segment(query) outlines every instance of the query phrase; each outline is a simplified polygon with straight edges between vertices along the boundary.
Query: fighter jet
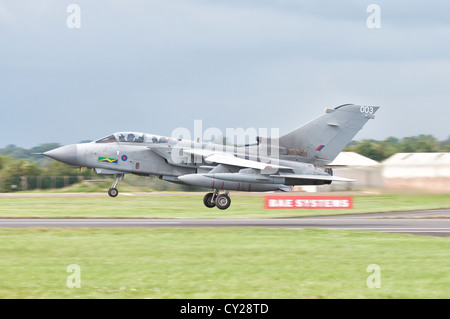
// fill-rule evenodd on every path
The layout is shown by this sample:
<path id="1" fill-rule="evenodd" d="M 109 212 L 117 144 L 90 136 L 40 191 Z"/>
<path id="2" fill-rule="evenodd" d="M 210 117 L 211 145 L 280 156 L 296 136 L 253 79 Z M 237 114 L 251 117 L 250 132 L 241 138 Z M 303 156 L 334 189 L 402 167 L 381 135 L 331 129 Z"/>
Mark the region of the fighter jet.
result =
<path id="1" fill-rule="evenodd" d="M 325 110 L 325 114 L 282 136 L 273 138 L 257 137 L 255 144 L 241 145 L 223 145 L 137 132 L 119 132 L 89 143 L 67 145 L 44 153 L 48 157 L 70 165 L 91 168 L 97 174 L 112 175 L 116 178 L 108 193 L 112 198 L 118 195 L 117 184 L 124 179 L 125 174 L 133 174 L 143 176 L 157 176 L 164 181 L 212 189 L 203 198 L 204 205 L 209 208 L 216 207 L 223 210 L 228 208 L 231 203 L 229 191 L 291 191 L 292 187 L 298 185 L 318 185 L 329 184 L 335 181 L 351 181 L 345 178 L 334 176 L 331 168 L 326 167 L 342 150 L 374 115 L 379 107 L 347 104 Z"/>

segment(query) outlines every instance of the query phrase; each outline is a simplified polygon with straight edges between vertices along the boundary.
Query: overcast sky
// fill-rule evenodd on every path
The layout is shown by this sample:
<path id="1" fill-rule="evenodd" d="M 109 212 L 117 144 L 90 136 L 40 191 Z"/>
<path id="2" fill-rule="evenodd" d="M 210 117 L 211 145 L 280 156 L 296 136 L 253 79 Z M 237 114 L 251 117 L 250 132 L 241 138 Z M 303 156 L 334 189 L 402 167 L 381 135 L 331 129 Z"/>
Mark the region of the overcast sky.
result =
<path id="1" fill-rule="evenodd" d="M 194 120 L 203 120 L 203 128 L 216 127 L 225 132 L 226 128 L 277 128 L 283 134 L 322 114 L 326 107 L 331 108 L 348 103 L 381 106 L 374 121 L 370 121 L 354 139 L 400 137 L 430 133 L 442 141 L 450 135 L 450 1 L 370 1 L 219 0 L 162 0 L 158 1 L 142 0 L 70 0 L 0 0 L 0 148 L 12 143 L 22 147 L 30 147 L 49 142 L 68 144 L 100 138 L 116 131 L 139 131 L 169 136 L 175 128 L 184 127 L 193 130 Z M 369 28 L 367 7 L 372 3 L 380 6 L 380 28 Z M 73 11 L 66 12 L 71 3 L 80 7 L 80 28 L 69 28 L 67 20 L 74 22 Z"/>

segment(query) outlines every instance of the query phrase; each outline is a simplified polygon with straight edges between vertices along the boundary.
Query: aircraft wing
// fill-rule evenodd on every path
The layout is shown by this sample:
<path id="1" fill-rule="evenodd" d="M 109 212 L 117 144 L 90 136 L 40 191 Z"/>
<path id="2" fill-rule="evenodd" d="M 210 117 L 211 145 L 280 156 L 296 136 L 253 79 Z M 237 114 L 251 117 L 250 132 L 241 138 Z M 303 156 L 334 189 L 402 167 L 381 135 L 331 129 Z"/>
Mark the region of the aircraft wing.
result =
<path id="1" fill-rule="evenodd" d="M 200 150 L 192 149 L 184 149 L 183 151 L 188 154 L 191 154 L 199 156 L 203 156 L 205 162 L 209 164 L 212 163 L 222 164 L 240 167 L 257 169 L 261 171 L 262 174 L 272 174 L 280 170 L 288 170 L 292 171 L 291 167 L 282 166 L 278 165 L 240 158 L 228 153 L 199 149 Z"/>

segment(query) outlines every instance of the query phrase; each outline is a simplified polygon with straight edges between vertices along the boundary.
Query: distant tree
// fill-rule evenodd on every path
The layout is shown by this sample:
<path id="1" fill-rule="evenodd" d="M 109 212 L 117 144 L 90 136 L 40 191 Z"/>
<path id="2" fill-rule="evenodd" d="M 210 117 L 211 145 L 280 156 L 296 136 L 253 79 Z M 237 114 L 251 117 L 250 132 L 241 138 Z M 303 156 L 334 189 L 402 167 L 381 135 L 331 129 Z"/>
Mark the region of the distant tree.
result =
<path id="1" fill-rule="evenodd" d="M 367 157 L 377 161 L 379 161 L 383 160 L 383 155 L 379 148 L 379 144 L 376 141 L 372 140 L 363 140 L 362 142 L 355 146 L 355 151 L 360 154 Z"/>
<path id="2" fill-rule="evenodd" d="M 384 142 L 388 145 L 392 146 L 396 146 L 399 142 L 399 139 L 394 137 L 389 137 L 382 142 Z"/>
<path id="3" fill-rule="evenodd" d="M 38 164 L 38 166 L 42 168 L 48 166 L 50 159 L 44 156 L 40 155 L 36 155 L 33 153 L 42 153 L 61 146 L 60 144 L 54 143 L 44 144 L 28 149 L 21 148 L 11 144 L 0 150 L 0 154 L 6 155 L 18 159 L 25 159 L 31 162 L 34 162 Z"/>
<path id="4" fill-rule="evenodd" d="M 24 177 L 25 178 L 33 176 L 39 176 L 42 172 L 40 168 L 37 167 L 36 163 L 32 163 L 26 160 L 22 159 L 14 160 L 16 159 L 9 159 L 3 167 L 0 178 L 1 178 L 3 191 L 12 191 L 11 185 L 15 185 L 19 188 L 21 184 L 25 181 Z"/>
<path id="5" fill-rule="evenodd" d="M 421 135 L 414 137 L 404 137 L 399 144 L 399 152 L 436 152 L 439 150 L 438 143 L 437 139 L 430 135 Z"/>
<path id="6" fill-rule="evenodd" d="M 445 141 L 439 142 L 436 138 L 431 135 L 418 135 L 420 136 L 406 137 L 400 140 L 400 139 L 394 137 L 390 137 L 382 141 L 371 140 L 353 141 L 343 150 L 346 151 L 353 151 L 370 158 L 379 161 L 386 159 L 396 153 L 401 152 L 407 153 L 424 152 L 450 152 L 450 135 Z"/>
<path id="7" fill-rule="evenodd" d="M 0 171 L 1 171 L 5 162 L 5 157 L 0 155 Z"/>
<path id="8" fill-rule="evenodd" d="M 61 144 L 55 143 L 45 143 L 47 144 L 42 144 L 38 146 L 34 147 L 29 150 L 28 149 L 28 153 L 41 153 L 57 148 L 61 146 Z"/>
<path id="9" fill-rule="evenodd" d="M 445 140 L 439 143 L 439 147 L 440 151 L 445 152 L 450 152 L 450 134 L 449 137 Z"/>
<path id="10" fill-rule="evenodd" d="M 24 149 L 20 148 L 13 144 L 10 144 L 8 145 L 0 151 L 1 154 L 10 156 L 12 157 L 21 158 L 21 155 L 22 157 L 24 153 Z"/>
<path id="11" fill-rule="evenodd" d="M 92 176 L 93 174 L 92 170 L 86 169 L 84 169 L 80 171 L 79 167 L 77 167 L 71 166 L 57 161 L 53 161 L 49 164 L 48 168 L 45 169 L 43 173 L 50 176 Z"/>
<path id="12" fill-rule="evenodd" d="M 381 161 L 388 158 L 396 153 L 397 153 L 397 147 L 398 139 L 390 138 L 388 138 L 378 144 L 378 150 L 380 158 L 379 161 Z"/>

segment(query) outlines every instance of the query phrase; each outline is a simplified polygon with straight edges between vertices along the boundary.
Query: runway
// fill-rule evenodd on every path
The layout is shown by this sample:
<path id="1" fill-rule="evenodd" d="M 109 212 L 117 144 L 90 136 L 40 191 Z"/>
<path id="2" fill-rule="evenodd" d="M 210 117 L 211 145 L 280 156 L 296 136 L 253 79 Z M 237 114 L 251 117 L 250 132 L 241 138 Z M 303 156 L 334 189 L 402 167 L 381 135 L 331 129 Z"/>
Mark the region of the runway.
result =
<path id="1" fill-rule="evenodd" d="M 342 215 L 292 218 L 250 219 L 228 218 L 206 219 L 185 219 L 181 218 L 167 219 L 121 218 L 107 218 L 103 219 L 93 218 L 77 219 L 67 218 L 55 219 L 35 218 L 10 218 L 0 219 L 0 228 L 26 228 L 30 227 L 47 228 L 149 228 L 172 228 L 229 227 L 259 227 L 301 229 L 308 228 L 354 230 L 377 231 L 384 232 L 447 237 L 450 236 L 450 209 L 416 211 Z"/>

